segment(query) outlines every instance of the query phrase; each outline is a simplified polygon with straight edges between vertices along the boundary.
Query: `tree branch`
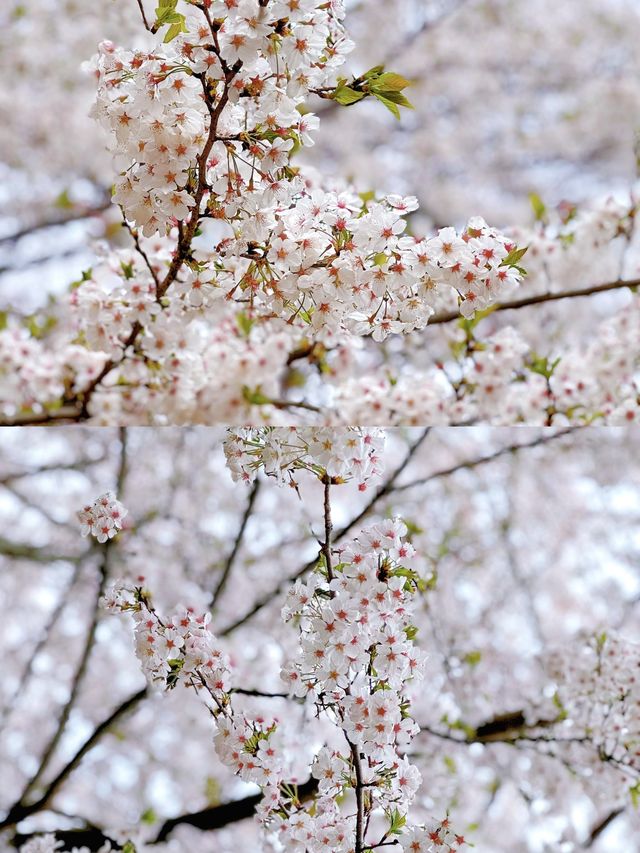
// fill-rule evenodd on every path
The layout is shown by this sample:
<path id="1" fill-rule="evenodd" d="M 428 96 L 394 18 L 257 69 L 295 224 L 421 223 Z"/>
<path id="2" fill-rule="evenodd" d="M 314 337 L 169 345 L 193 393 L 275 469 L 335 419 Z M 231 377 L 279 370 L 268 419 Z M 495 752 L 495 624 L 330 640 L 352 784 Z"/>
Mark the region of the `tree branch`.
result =
<path id="1" fill-rule="evenodd" d="M 237 554 L 241 546 L 246 526 L 252 513 L 259 490 L 260 486 L 260 480 L 256 478 L 252 487 L 239 529 L 217 585 L 212 595 L 210 607 L 213 610 L 225 587 L 230 575 Z"/>
<path id="2" fill-rule="evenodd" d="M 146 687 L 131 696 L 120 705 L 100 724 L 96 728 L 74 755 L 49 784 L 40 798 L 36 801 L 27 805 L 19 803 L 14 806 L 4 820 L 0 824 L 0 831 L 44 809 L 59 788 L 80 763 L 83 758 L 109 729 L 137 706 L 149 694 Z M 17 840 L 21 836 L 16 836 L 14 843 L 18 846 Z"/>
<path id="3" fill-rule="evenodd" d="M 0 245 L 6 243 L 15 242 L 38 231 L 50 228 L 63 226 L 72 222 L 80 220 L 99 216 L 109 210 L 113 206 L 110 198 L 97 207 L 78 211 L 73 211 L 65 215 L 55 219 L 34 224 L 6 236 L 0 237 Z"/>
<path id="4" fill-rule="evenodd" d="M 555 293 L 545 293 L 497 304 L 491 313 L 508 310 L 514 310 L 529 306 L 536 305 L 571 298 L 578 298 L 626 288 L 640 287 L 640 278 L 632 280 L 618 280 L 602 284 L 589 286 L 582 288 Z M 427 327 L 439 324 L 445 324 L 462 318 L 459 311 L 449 311 L 433 315 L 429 320 Z"/>
<path id="5" fill-rule="evenodd" d="M 153 843 L 160 843 L 166 840 L 173 830 L 179 825 L 187 824 L 202 830 L 214 830 L 235 822 L 251 817 L 262 798 L 262 794 L 257 794 L 245 798 L 190 814 L 185 814 L 173 819 L 167 820 L 162 826 Z M 298 797 L 301 801 L 310 797 L 317 791 L 318 780 L 312 778 L 298 787 Z"/>
<path id="6" fill-rule="evenodd" d="M 517 444 L 510 444 L 488 455 L 458 463 L 424 477 L 393 488 L 394 493 L 401 492 L 451 475 L 461 470 L 470 470 L 491 462 L 503 456 L 518 452 L 521 450 L 534 448 L 563 437 L 583 428 L 578 426 L 561 429 L 549 435 L 548 428 L 534 440 Z"/>
<path id="7" fill-rule="evenodd" d="M 331 536 L 333 529 L 331 514 L 330 494 L 331 480 L 326 474 L 324 480 L 324 532 L 325 538 L 321 549 L 324 556 L 327 573 L 327 578 L 330 583 L 333 579 L 334 575 L 333 576 L 331 549 Z"/>

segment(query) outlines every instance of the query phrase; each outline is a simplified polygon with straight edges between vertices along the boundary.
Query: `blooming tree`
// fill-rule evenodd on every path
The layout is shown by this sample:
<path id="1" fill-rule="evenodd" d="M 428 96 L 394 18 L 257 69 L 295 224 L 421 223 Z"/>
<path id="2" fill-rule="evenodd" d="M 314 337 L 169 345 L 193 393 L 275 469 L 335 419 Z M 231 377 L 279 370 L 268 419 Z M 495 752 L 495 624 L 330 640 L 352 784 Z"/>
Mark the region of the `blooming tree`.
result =
<path id="1" fill-rule="evenodd" d="M 339 71 L 353 45 L 344 29 L 342 3 L 280 2 L 176 2 L 160 3 L 152 19 L 141 2 L 129 10 L 149 37 L 146 47 L 127 51 L 104 41 L 93 64 L 98 90 L 93 116 L 106 128 L 117 172 L 113 195 L 131 239 L 130 247 L 108 251 L 75 284 L 46 329 L 9 317 L 0 338 L 5 422 L 91 419 L 94 423 L 303 422 L 323 423 L 518 422 L 548 424 L 604 419 L 617 424 L 637 417 L 636 351 L 626 343 L 636 337 L 636 307 L 606 322 L 585 353 L 579 344 L 559 352 L 489 318 L 495 310 L 551 302 L 568 294 L 549 287 L 557 258 L 558 270 L 591 260 L 593 248 L 618 266 L 615 280 L 570 291 L 573 296 L 633 288 L 637 263 L 633 226 L 637 193 L 590 207 L 563 206 L 555 216 L 533 195 L 538 224 L 532 229 L 511 229 L 507 237 L 475 216 L 461 228 L 441 227 L 421 238 L 415 229 L 417 197 L 390 192 L 363 192 L 336 177 L 327 179 L 298 161 L 298 153 L 313 144 L 319 121 L 307 104 L 314 98 L 341 109 L 372 100 L 398 117 L 411 105 L 404 92 L 411 81 L 379 64 L 348 78 Z M 454 325 L 454 334 L 431 335 L 435 358 L 425 370 L 423 353 L 430 326 Z"/>
<path id="2" fill-rule="evenodd" d="M 613 851 L 636 831 L 640 774 L 637 609 L 637 431 L 414 430 L 274 428 L 213 430 L 83 430 L 76 427 L 25 437 L 25 430 L 5 431 L 0 440 L 2 589 L 8 606 L 2 635 L 8 652 L 1 713 L 2 843 L 25 851 L 162 850 L 368 851 L 509 850 Z"/>

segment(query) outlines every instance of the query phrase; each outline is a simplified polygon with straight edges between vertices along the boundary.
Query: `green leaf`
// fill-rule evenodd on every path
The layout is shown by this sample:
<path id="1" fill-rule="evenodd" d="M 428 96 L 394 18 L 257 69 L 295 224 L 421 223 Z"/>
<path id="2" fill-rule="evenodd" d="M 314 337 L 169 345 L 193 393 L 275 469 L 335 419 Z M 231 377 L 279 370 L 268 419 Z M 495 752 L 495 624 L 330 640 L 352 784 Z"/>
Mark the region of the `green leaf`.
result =
<path id="1" fill-rule="evenodd" d="M 370 201 L 375 200 L 376 194 L 374 190 L 367 191 L 358 193 L 358 195 L 365 205 Z"/>
<path id="2" fill-rule="evenodd" d="M 364 93 L 355 90 L 343 84 L 336 89 L 333 95 L 334 100 L 343 105 L 347 106 L 360 101 L 365 97 Z"/>
<path id="3" fill-rule="evenodd" d="M 182 32 L 187 32 L 186 20 L 184 15 L 175 11 L 177 4 L 177 0 L 159 0 L 159 4 L 156 10 L 156 20 L 153 29 L 157 29 L 169 23 L 169 28 L 164 38 L 165 43 L 170 42 Z"/>
<path id="4" fill-rule="evenodd" d="M 363 74 L 363 79 L 368 80 L 374 77 L 378 77 L 384 70 L 384 65 L 376 65 Z"/>
<path id="5" fill-rule="evenodd" d="M 408 100 L 401 92 L 386 90 L 383 92 L 372 90 L 373 96 L 378 100 L 399 120 L 400 116 L 399 105 L 409 109 L 413 109 L 413 105 Z"/>
<path id="6" fill-rule="evenodd" d="M 473 668 L 479 664 L 482 658 L 482 654 L 478 649 L 473 651 L 469 652 L 464 656 L 463 661 Z"/>
<path id="7" fill-rule="evenodd" d="M 73 208 L 73 203 L 71 200 L 67 190 L 65 189 L 56 198 L 54 203 L 56 207 L 67 210 Z"/>
<path id="8" fill-rule="evenodd" d="M 395 103 L 379 93 L 375 92 L 372 94 L 393 114 L 396 119 L 400 120 L 400 112 L 398 107 Z"/>
<path id="9" fill-rule="evenodd" d="M 534 192 L 529 193 L 529 198 L 536 220 L 543 222 L 547 220 L 547 210 L 546 206 L 539 195 Z"/>
<path id="10" fill-rule="evenodd" d="M 243 386 L 242 393 L 245 401 L 252 405 L 262 405 L 269 404 L 273 401 L 264 394 L 259 386 L 252 390 L 247 386 Z"/>
<path id="11" fill-rule="evenodd" d="M 149 825 L 153 824 L 158 820 L 157 816 L 155 812 L 152 808 L 147 808 L 142 814 L 140 819 L 142 823 L 149 824 Z"/>
<path id="12" fill-rule="evenodd" d="M 254 324 L 253 319 L 243 312 L 241 312 L 236 315 L 236 322 L 240 331 L 244 337 L 248 337 Z"/>
<path id="13" fill-rule="evenodd" d="M 122 271 L 125 277 L 125 279 L 129 280 L 134 277 L 134 267 L 132 262 L 128 263 L 121 261 L 121 267 Z"/>
<path id="14" fill-rule="evenodd" d="M 129 841 L 127 841 L 124 845 L 122 849 L 122 853 L 136 853 L 136 848 L 133 842 Z"/>
<path id="15" fill-rule="evenodd" d="M 506 257 L 501 262 L 500 266 L 517 267 L 518 263 L 526 253 L 529 247 L 527 246 L 523 248 L 517 248 L 512 249 Z"/>
<path id="16" fill-rule="evenodd" d="M 0 311 L 0 331 L 6 329 L 8 325 L 8 311 Z"/>
<path id="17" fill-rule="evenodd" d="M 540 375 L 547 379 L 550 379 L 561 360 L 558 356 L 552 363 L 547 356 L 538 356 L 534 351 L 531 355 L 528 367 L 531 371 Z"/>
<path id="18" fill-rule="evenodd" d="M 634 809 L 637 809 L 640 802 L 640 780 L 635 785 L 630 788 L 629 791 Z"/>
<path id="19" fill-rule="evenodd" d="M 388 815 L 390 823 L 388 834 L 398 835 L 402 834 L 402 830 L 406 824 L 406 815 L 404 815 L 397 809 L 395 809 Z"/>
<path id="20" fill-rule="evenodd" d="M 559 711 L 556 722 L 562 721 L 566 719 L 568 715 L 568 713 L 557 691 L 556 692 L 552 699 L 554 705 Z"/>
<path id="21" fill-rule="evenodd" d="M 163 40 L 164 43 L 169 43 L 181 33 L 188 31 L 186 26 L 186 22 L 184 16 L 180 15 L 181 21 L 172 24 L 168 30 Z"/>
<path id="22" fill-rule="evenodd" d="M 88 268 L 86 271 L 82 271 L 80 279 L 73 282 L 69 285 L 69 290 L 72 291 L 76 289 L 82 285 L 86 281 L 91 280 L 92 272 L 92 268 Z"/>
<path id="23" fill-rule="evenodd" d="M 418 628 L 414 625 L 409 625 L 404 628 L 404 632 L 408 641 L 413 641 L 416 637 L 418 633 Z"/>
<path id="24" fill-rule="evenodd" d="M 400 92 L 405 88 L 411 85 L 410 81 L 398 74 L 392 72 L 388 72 L 381 75 L 371 82 L 370 87 L 372 91 L 391 92 Z"/>

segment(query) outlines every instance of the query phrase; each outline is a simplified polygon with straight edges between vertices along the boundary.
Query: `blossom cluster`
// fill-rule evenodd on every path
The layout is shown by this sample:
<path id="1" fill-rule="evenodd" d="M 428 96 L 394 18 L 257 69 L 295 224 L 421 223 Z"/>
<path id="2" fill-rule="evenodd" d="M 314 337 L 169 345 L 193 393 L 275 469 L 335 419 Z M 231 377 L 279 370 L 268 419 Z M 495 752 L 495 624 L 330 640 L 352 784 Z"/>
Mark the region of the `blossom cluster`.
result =
<path id="1" fill-rule="evenodd" d="M 193 610 L 182 606 L 166 621 L 160 618 L 151 601 L 150 594 L 142 585 L 144 578 L 139 578 L 136 586 L 119 581 L 108 592 L 103 601 L 106 610 L 131 613 L 134 619 L 136 655 L 150 684 L 166 691 L 180 685 L 203 691 L 212 702 L 211 711 L 217 722 L 215 741 L 216 750 L 221 760 L 245 781 L 263 786 L 273 785 L 277 788 L 282 781 L 284 764 L 282 754 L 274 745 L 275 722 L 264 719 L 250 721 L 244 714 L 235 712 L 231 700 L 231 683 L 230 660 L 217 638 L 209 629 L 210 615 L 196 615 Z"/>
<path id="2" fill-rule="evenodd" d="M 351 46 L 342 26 L 343 3 L 241 0 L 233 3 L 181 3 L 171 40 L 148 50 L 127 51 L 102 42 L 93 67 L 99 85 L 94 115 L 109 132 L 118 175 L 114 196 L 135 244 L 130 250 L 106 250 L 103 258 L 74 285 L 68 301 L 70 326 L 55 342 L 59 352 L 55 357 L 27 338 L 30 366 L 9 382 L 8 397 L 12 411 L 50 409 L 69 402 L 101 423 L 291 422 L 280 415 L 291 356 L 306 350 L 353 347 L 368 337 L 375 342 L 424 328 L 440 303 L 449 299 L 466 317 L 500 299 L 522 280 L 517 244 L 475 217 L 463 229 L 445 228 L 426 238 L 407 234 L 407 218 L 418 208 L 415 196 L 362 194 L 293 164 L 298 148 L 311 145 L 318 120 L 305 106 L 311 95 L 333 98 L 344 81 L 336 74 Z M 0 330 L 3 374 L 15 373 L 12 348 L 17 329 Z"/>
<path id="3" fill-rule="evenodd" d="M 86 536 L 90 534 L 96 538 L 99 543 L 104 543 L 116 536 L 123 526 L 123 520 L 129 512 L 110 490 L 97 498 L 92 504 L 84 506 L 82 510 L 78 511 L 77 516 L 81 524 L 81 535 Z"/>
<path id="4" fill-rule="evenodd" d="M 187 5 L 183 31 L 169 44 L 149 53 L 122 50 L 103 42 L 95 65 L 99 83 L 95 114 L 113 135 L 113 149 L 123 170 L 117 184 L 115 200 L 123 206 L 126 216 L 150 236 L 194 212 L 199 203 L 200 159 L 206 167 L 206 213 L 213 218 L 232 219 L 248 215 L 251 205 L 254 213 L 286 194 L 281 172 L 294 145 L 311 144 L 310 132 L 319 122 L 312 114 L 301 116 L 299 109 L 311 89 L 335 86 L 336 72 L 352 46 L 339 22 L 344 14 L 341 1 L 329 4 L 306 0 L 295 3 L 245 1 L 207 4 L 198 9 Z M 199 153 L 208 137 L 204 156 Z"/>
<path id="5" fill-rule="evenodd" d="M 383 469 L 382 453 L 384 446 L 384 431 L 375 428 L 347 427 L 340 429 L 293 427 L 267 427 L 259 429 L 230 429 L 223 445 L 228 467 L 235 481 L 251 482 L 261 468 L 267 476 L 275 477 L 279 483 L 293 482 L 294 471 L 303 469 L 313 472 L 321 479 L 327 478 L 334 483 L 341 483 L 354 478 L 360 490 L 366 489 L 367 483 L 381 474 Z"/>
<path id="6" fill-rule="evenodd" d="M 318 786 L 310 807 L 303 804 L 287 781 L 289 765 L 278 720 L 263 714 L 254 719 L 238 709 L 233 693 L 244 692 L 233 686 L 229 656 L 210 629 L 210 618 L 180 605 L 168 620 L 158 614 L 140 576 L 135 583 L 118 581 L 107 591 L 102 603 L 107 610 L 133 615 L 136 654 L 149 683 L 165 691 L 182 685 L 203 695 L 216 722 L 215 747 L 220 760 L 246 782 L 261 786 L 263 793 L 258 812 L 265 831 L 289 851 L 349 853 L 365 844 L 371 814 L 383 815 L 388 823 L 387 834 L 403 836 L 408 808 L 422 780 L 419 772 L 404 754 L 419 728 L 409 715 L 409 703 L 403 691 L 408 681 L 422 676 L 425 656 L 413 646 L 416 629 L 411 620 L 412 600 L 422 583 L 415 567 L 416 555 L 403 522 L 395 518 L 365 528 L 355 540 L 332 550 L 330 543 L 323 549 L 315 570 L 306 582 L 298 581 L 288 594 L 281 614 L 286 622 L 295 619 L 300 635 L 298 656 L 283 666 L 281 673 L 289 695 L 313 704 L 320 715 L 332 722 L 344 743 L 327 743 L 316 753 L 310 771 Z M 343 810 L 340 804 L 343 796 L 355 796 L 359 818 Z M 108 493 L 93 506 L 112 511 L 117 501 Z M 413 827 L 411 839 L 434 837 L 431 828 Z M 369 453 L 366 430 L 352 431 Z M 306 454 L 328 452 L 307 442 Z M 439 823 L 437 831 L 444 844 L 447 823 Z M 324 455 L 321 459 L 330 467 L 332 460 Z M 95 510 L 87 507 L 83 519 Z"/>
<path id="7" fill-rule="evenodd" d="M 289 592 L 282 613 L 285 620 L 295 619 L 300 631 L 300 649 L 296 659 L 284 665 L 281 676 L 293 696 L 308 696 L 320 711 L 331 716 L 344 735 L 344 747 L 324 746 L 317 755 L 311 771 L 319 783 L 320 800 L 345 795 L 351 788 L 358 800 L 367 788 L 366 813 L 377 810 L 386 814 L 392 832 L 400 815 L 405 815 L 422 779 L 419 772 L 403 753 L 419 729 L 409 714 L 409 704 L 402 691 L 407 681 L 422 675 L 425 656 L 412 645 L 416 630 L 411 622 L 412 596 L 422 584 L 414 567 L 415 551 L 406 538 L 407 528 L 402 521 L 395 519 L 365 528 L 355 540 L 339 550 L 339 563 L 332 567 L 323 558 L 308 581 L 299 580 Z M 308 812 L 301 826 L 313 842 L 308 849 L 321 851 L 323 827 L 312 829 L 314 819 Z M 299 838 L 301 815 L 296 815 L 281 828 L 281 837 L 292 844 Z M 342 843 L 330 849 L 348 852 L 353 834 L 353 826 Z"/>
<path id="8" fill-rule="evenodd" d="M 194 249 L 188 267 L 171 290 L 183 309 L 202 308 L 221 296 L 250 303 L 253 312 L 283 318 L 326 339 L 345 332 L 382 338 L 425 326 L 432 312 L 436 286 L 451 285 L 460 295 L 462 313 L 468 315 L 490 303 L 522 278 L 516 266 L 505 261 L 516 246 L 476 217 L 462 233 L 447 227 L 428 240 L 404 236 L 407 215 L 417 208 L 416 198 L 388 195 L 376 201 L 349 190 L 326 191 L 289 163 L 298 146 L 313 144 L 310 132 L 320 123 L 315 115 L 298 110 L 311 92 L 330 92 L 336 81 L 336 71 L 352 46 L 340 25 L 341 3 L 258 4 L 257 0 L 244 0 L 239 4 L 222 6 L 214 21 L 210 10 L 188 12 L 185 32 L 168 46 L 149 54 L 121 50 L 103 43 L 96 64 L 99 86 L 95 113 L 110 131 L 117 162 L 123 168 L 114 197 L 128 220 L 146 236 L 163 235 L 182 222 L 179 247 L 186 227 L 210 219 L 217 225 L 214 252 Z M 165 283 L 147 288 L 164 296 Z M 130 315 L 125 301 L 122 317 Z"/>
<path id="9" fill-rule="evenodd" d="M 406 368 L 395 374 L 388 369 L 383 373 L 366 373 L 334 383 L 335 405 L 345 422 L 382 423 L 396 426 L 426 423 L 458 424 L 480 420 L 496 424 L 564 425 L 597 422 L 612 425 L 629 425 L 640 421 L 640 383 L 638 377 L 638 352 L 636 342 L 640 333 L 640 300 L 635 296 L 628 307 L 602 322 L 594 329 L 586 346 L 575 344 L 564 351 L 553 350 L 547 357 L 538 355 L 521 332 L 510 325 L 484 337 L 478 330 L 458 328 L 449 338 L 452 359 L 424 370 L 418 366 Z"/>
<path id="10" fill-rule="evenodd" d="M 575 754 L 576 763 L 583 768 L 582 772 L 599 778 L 604 774 L 615 774 L 618 783 L 631 787 L 633 782 L 640 784 L 640 646 L 616 635 L 610 636 L 603 632 L 589 638 L 578 652 L 563 650 L 549 657 L 545 667 L 556 686 L 552 706 L 546 710 L 550 715 L 555 711 L 560 729 L 579 741 L 582 737 L 590 748 Z"/>

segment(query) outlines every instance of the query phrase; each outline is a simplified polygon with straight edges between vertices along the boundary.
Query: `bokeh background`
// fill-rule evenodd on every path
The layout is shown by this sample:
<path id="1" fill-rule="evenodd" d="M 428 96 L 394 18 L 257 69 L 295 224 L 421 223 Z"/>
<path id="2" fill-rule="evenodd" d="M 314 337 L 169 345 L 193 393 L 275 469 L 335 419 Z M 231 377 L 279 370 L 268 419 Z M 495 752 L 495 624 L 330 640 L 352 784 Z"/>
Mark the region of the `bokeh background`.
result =
<path id="1" fill-rule="evenodd" d="M 535 706 L 550 689 L 543 661 L 557 649 L 580 649 L 585 637 L 602 631 L 640 642 L 640 431 L 631 429 L 546 430 L 473 428 L 388 431 L 384 479 L 390 486 L 380 500 L 349 485 L 334 489 L 334 523 L 337 532 L 369 505 L 364 524 L 394 513 L 409 521 L 430 588 L 418 604 L 419 643 L 429 654 L 427 678 L 412 688 L 412 713 L 423 727 L 442 731 L 444 714 L 474 727 L 503 714 Z M 0 820 L 36 773 L 31 800 L 50 785 L 101 721 L 144 688 L 127 619 L 104 613 L 96 604 L 102 581 L 144 575 L 161 613 L 181 602 L 205 611 L 235 542 L 249 497 L 249 487 L 231 481 L 222 452 L 223 429 L 120 429 L 74 428 L 0 430 L 0 642 L 3 663 L 0 696 Z M 639 818 L 627 790 L 634 780 L 595 772 L 601 763 L 534 744 L 459 744 L 425 732 L 415 744 L 424 779 L 416 814 L 451 814 L 455 824 L 470 835 L 479 853 L 638 852 Z M 118 828 L 138 825 L 153 835 L 163 820 L 253 793 L 220 765 L 212 745 L 212 722 L 199 699 L 182 689 L 169 694 L 139 696 L 56 787 L 47 807 L 18 824 L 22 835 L 43 829 Z M 280 609 L 289 580 L 317 552 L 322 520 L 322 490 L 301 473 L 299 492 L 261 481 L 226 589 L 213 610 L 213 630 L 224 638 L 242 687 L 279 691 L 278 668 L 298 641 L 294 628 L 281 622 Z M 75 510 L 112 487 L 129 509 L 127 529 L 118 537 L 105 570 L 102 549 L 81 538 Z M 221 853 L 259 849 L 254 823 L 245 821 L 211 833 L 180 825 L 167 850 Z M 322 734 L 298 705 L 286 710 L 283 700 L 248 700 L 252 711 L 278 708 L 303 767 Z M 421 441 L 400 476 L 393 478 L 409 447 Z M 0 836 L 1 849 L 13 849 L 13 835 Z M 615 816 L 605 828 L 593 834 L 613 809 Z M 245 621 L 256 601 L 269 602 Z"/>

